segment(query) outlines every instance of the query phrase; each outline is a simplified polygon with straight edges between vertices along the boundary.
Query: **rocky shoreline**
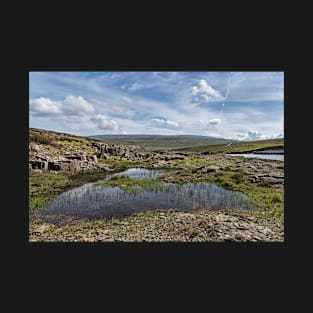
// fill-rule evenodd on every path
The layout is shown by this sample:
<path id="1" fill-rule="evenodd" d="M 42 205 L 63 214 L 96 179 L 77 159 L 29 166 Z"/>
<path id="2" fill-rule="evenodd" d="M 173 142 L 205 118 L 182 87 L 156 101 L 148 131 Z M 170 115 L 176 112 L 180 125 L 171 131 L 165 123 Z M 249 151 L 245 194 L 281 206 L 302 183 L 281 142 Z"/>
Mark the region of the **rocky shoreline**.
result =
<path id="1" fill-rule="evenodd" d="M 170 210 L 168 211 L 149 211 L 144 213 L 140 213 L 121 219 L 75 222 L 71 225 L 58 226 L 48 223 L 34 223 L 30 225 L 29 234 L 29 240 L 33 242 L 142 242 L 284 242 L 284 226 L 283 222 L 267 217 L 260 212 L 257 216 L 251 211 L 232 211 L 228 210 L 218 211 L 205 211 L 181 212 Z"/>

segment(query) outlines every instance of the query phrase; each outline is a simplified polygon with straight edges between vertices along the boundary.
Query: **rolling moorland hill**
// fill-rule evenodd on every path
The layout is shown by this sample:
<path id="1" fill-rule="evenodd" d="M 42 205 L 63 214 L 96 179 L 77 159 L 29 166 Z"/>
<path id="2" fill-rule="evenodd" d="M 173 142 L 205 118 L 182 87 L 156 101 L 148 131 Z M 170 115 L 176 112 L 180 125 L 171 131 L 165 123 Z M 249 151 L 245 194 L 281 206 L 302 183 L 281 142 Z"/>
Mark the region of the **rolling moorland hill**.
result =
<path id="1" fill-rule="evenodd" d="M 88 138 L 83 137 L 74 135 L 34 128 L 29 128 L 29 142 L 30 146 L 36 145 L 38 149 L 44 151 L 48 155 L 52 157 L 57 156 L 61 154 L 68 153 L 78 153 L 80 152 L 93 153 L 93 149 L 91 145 L 92 140 Z"/>
<path id="2" fill-rule="evenodd" d="M 284 138 L 277 139 L 273 139 L 253 141 L 239 141 L 226 144 L 214 144 L 195 146 L 191 147 L 187 147 L 176 149 L 178 151 L 191 152 L 218 153 L 248 153 L 254 151 L 272 150 L 279 151 L 283 153 L 284 149 Z"/>
<path id="3" fill-rule="evenodd" d="M 165 149 L 169 150 L 209 145 L 226 144 L 236 141 L 232 140 L 205 136 L 187 135 L 94 135 L 92 136 L 88 136 L 88 138 L 99 140 L 110 143 L 127 144 L 136 145 L 147 148 L 153 150 L 161 150 Z"/>
<path id="4" fill-rule="evenodd" d="M 248 152 L 265 149 L 284 149 L 284 138 L 254 141 L 235 141 L 226 139 L 202 136 L 184 135 L 173 136 L 153 135 L 100 135 L 84 137 L 80 136 L 30 128 L 29 137 L 30 143 L 37 144 L 48 148 L 50 154 L 60 153 L 61 151 L 73 153 L 83 151 L 90 153 L 94 152 L 91 146 L 92 140 L 109 143 L 132 145 L 140 146 L 152 150 L 169 150 L 187 152 L 222 153 L 233 153 Z"/>
<path id="5" fill-rule="evenodd" d="M 284 138 L 253 141 L 238 141 L 220 138 L 210 137 L 205 136 L 185 135 L 168 136 L 162 135 L 96 135 L 87 137 L 90 138 L 110 143 L 123 144 L 128 144 L 137 145 L 152 150 L 168 150 L 188 152 L 225 153 L 236 153 L 251 152 L 257 150 L 267 149 L 280 150 L 284 149 Z"/>

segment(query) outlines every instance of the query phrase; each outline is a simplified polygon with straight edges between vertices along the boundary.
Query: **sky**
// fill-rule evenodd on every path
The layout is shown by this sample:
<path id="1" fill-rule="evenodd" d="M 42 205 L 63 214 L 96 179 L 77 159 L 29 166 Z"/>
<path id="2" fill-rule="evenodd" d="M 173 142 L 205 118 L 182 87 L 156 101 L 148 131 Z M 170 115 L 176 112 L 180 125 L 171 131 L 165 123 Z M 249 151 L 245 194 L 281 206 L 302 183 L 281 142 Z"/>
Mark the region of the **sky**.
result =
<path id="1" fill-rule="evenodd" d="M 104 134 L 149 134 L 172 135 L 198 135 L 239 140 L 257 140 L 284 137 L 284 72 L 279 72 L 29 72 L 29 127 L 85 136 Z"/>

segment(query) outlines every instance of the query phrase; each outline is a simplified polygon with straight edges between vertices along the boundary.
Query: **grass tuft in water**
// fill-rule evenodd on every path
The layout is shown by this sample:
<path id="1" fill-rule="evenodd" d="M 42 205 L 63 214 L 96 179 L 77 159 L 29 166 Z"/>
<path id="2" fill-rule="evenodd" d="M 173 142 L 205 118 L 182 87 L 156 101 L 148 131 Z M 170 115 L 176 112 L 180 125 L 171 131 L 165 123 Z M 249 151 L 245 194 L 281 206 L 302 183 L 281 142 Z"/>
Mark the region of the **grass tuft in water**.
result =
<path id="1" fill-rule="evenodd" d="M 118 187 L 128 192 L 137 192 L 142 190 L 151 191 L 163 191 L 170 188 L 170 186 L 169 185 L 165 185 L 163 182 L 155 180 L 154 178 L 131 178 L 127 176 L 119 175 L 120 176 L 117 175 L 107 180 L 101 181 L 96 184 L 105 187 Z"/>

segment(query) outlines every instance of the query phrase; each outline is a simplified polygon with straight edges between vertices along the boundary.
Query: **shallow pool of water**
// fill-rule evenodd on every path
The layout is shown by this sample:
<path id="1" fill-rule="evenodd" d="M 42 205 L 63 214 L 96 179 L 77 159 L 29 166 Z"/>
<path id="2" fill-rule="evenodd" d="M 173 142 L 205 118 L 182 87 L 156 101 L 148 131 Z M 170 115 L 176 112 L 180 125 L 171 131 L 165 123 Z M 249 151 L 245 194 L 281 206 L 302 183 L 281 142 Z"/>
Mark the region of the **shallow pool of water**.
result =
<path id="1" fill-rule="evenodd" d="M 108 177 L 117 176 L 121 176 L 121 175 L 130 177 L 131 178 L 156 178 L 159 176 L 167 173 L 177 171 L 174 169 L 156 169 L 154 170 L 142 168 L 131 168 L 122 172 L 113 174 L 114 175 Z"/>
<path id="2" fill-rule="evenodd" d="M 205 183 L 189 183 L 181 185 L 177 184 L 165 183 L 156 190 L 150 191 L 142 189 L 135 189 L 130 192 L 124 190 L 119 187 L 105 187 L 97 185 L 93 183 L 89 183 L 77 188 L 70 190 L 59 195 L 56 200 L 45 209 L 44 213 L 48 215 L 68 215 L 78 217 L 96 218 L 107 217 L 117 217 L 126 216 L 136 212 L 157 209 L 176 209 L 184 211 L 188 211 L 202 209 L 213 210 L 226 209 L 252 209 L 254 206 L 243 193 L 226 190 L 213 184 Z M 116 175 L 123 175 L 135 178 L 144 178 L 149 177 L 154 178 L 167 172 L 163 170 L 129 169 Z"/>
<path id="3" fill-rule="evenodd" d="M 236 156 L 240 156 L 248 158 L 258 158 L 262 159 L 279 160 L 284 161 L 284 154 L 265 154 L 247 153 L 243 153 L 241 154 L 231 154 L 229 155 Z"/>

